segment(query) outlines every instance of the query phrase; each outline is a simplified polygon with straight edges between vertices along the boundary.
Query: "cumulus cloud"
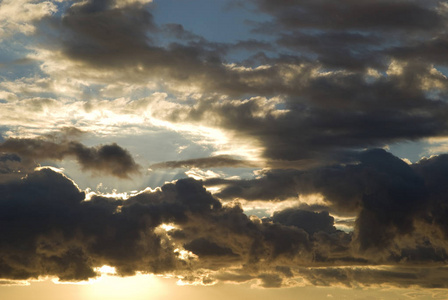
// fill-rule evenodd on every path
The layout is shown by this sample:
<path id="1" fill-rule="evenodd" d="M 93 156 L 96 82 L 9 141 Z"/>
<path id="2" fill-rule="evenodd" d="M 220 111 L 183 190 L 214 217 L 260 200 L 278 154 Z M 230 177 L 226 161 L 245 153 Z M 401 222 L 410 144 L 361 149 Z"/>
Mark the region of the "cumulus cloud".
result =
<path id="1" fill-rule="evenodd" d="M 446 160 L 445 155 L 423 160 L 411 165 L 383 150 L 379 149 L 359 153 L 357 163 L 341 166 L 333 166 L 304 171 L 296 170 L 285 171 L 283 170 L 269 171 L 258 179 L 236 181 L 238 180 L 211 179 L 206 181 L 206 185 L 219 185 L 224 187 L 214 195 L 225 199 L 268 200 L 275 199 L 280 200 L 296 198 L 301 195 L 320 193 L 326 202 L 327 210 L 339 215 L 357 215 L 352 245 L 360 254 L 383 259 L 378 253 L 383 253 L 393 260 L 405 257 L 411 257 L 424 259 L 425 255 L 421 256 L 403 249 L 395 252 L 398 243 L 412 245 L 427 253 L 428 257 L 433 256 L 438 250 L 430 254 L 431 249 L 439 249 L 441 259 L 445 258 L 445 250 L 440 250 L 440 241 L 425 246 L 419 245 L 424 239 L 437 240 L 446 230 L 444 222 L 437 221 L 444 212 L 442 195 L 445 190 L 443 166 Z M 333 224 L 332 218 L 324 213 L 286 211 L 274 214 L 274 220 L 288 225 L 303 224 L 302 228 L 311 233 L 311 228 L 307 227 L 306 220 L 313 220 L 313 228 L 319 228 L 323 232 L 331 231 Z M 424 237 L 428 229 L 422 224 L 434 225 L 440 233 Z M 417 240 L 411 242 L 402 240 L 418 231 L 423 230 L 412 238 Z"/>
<path id="2" fill-rule="evenodd" d="M 118 274 L 130 275 L 138 271 L 155 273 L 178 272 L 182 273 L 201 268 L 211 269 L 251 261 L 257 264 L 262 258 L 280 259 L 281 255 L 296 256 L 295 250 L 304 248 L 309 241 L 304 231 L 273 224 L 254 223 L 237 207 L 225 207 L 201 186 L 200 182 L 190 179 L 180 180 L 173 184 L 167 184 L 154 191 L 145 191 L 125 200 L 93 196 L 86 202 L 85 195 L 70 179 L 50 169 L 42 168 L 21 179 L 0 185 L 0 189 L 5 196 L 0 202 L 2 218 L 0 222 L 5 229 L 1 235 L 0 250 L 2 254 L 0 273 L 3 278 L 18 279 L 36 278 L 42 275 L 58 276 L 61 280 L 84 280 L 97 275 L 94 268 L 105 264 L 116 267 Z M 158 227 L 164 223 L 176 224 L 183 233 L 169 235 Z M 183 257 L 175 247 L 190 251 L 200 258 Z M 278 233 L 294 239 L 288 241 L 280 237 Z"/>
<path id="3" fill-rule="evenodd" d="M 300 193 L 307 193 L 323 186 L 322 192 L 330 203 L 327 209 L 315 212 L 297 207 L 275 212 L 271 218 L 248 217 L 237 203 L 223 204 L 205 189 L 202 182 L 191 179 L 181 179 L 154 190 L 148 189 L 133 195 L 126 199 L 106 197 L 99 194 L 90 195 L 88 201 L 73 181 L 51 169 L 41 168 L 20 179 L 16 178 L 0 184 L 0 190 L 3 196 L 0 205 L 2 231 L 0 242 L 1 261 L 0 273 L 2 278 L 21 280 L 42 276 L 56 276 L 63 280 L 84 280 L 97 276 L 95 268 L 104 265 L 115 266 L 119 275 L 131 275 L 138 271 L 147 273 L 176 274 L 188 282 L 212 283 L 217 280 L 239 282 L 259 280 L 261 287 L 278 287 L 296 284 L 300 281 L 315 285 L 343 285 L 353 287 L 388 284 L 399 287 L 418 286 L 436 288 L 446 288 L 446 282 L 433 279 L 446 274 L 447 245 L 445 197 L 446 181 L 444 169 L 445 155 L 423 160 L 411 166 L 381 149 L 359 153 L 359 164 L 302 171 L 294 179 Z M 347 180 L 359 180 L 358 191 L 353 192 L 356 221 L 353 233 L 335 229 L 334 217 L 329 213 L 336 206 L 343 211 L 343 195 Z M 424 270 L 414 265 L 423 263 L 432 264 Z M 165 230 L 163 224 L 169 224 L 175 229 Z M 7 156 L 2 161 L 16 159 Z"/>

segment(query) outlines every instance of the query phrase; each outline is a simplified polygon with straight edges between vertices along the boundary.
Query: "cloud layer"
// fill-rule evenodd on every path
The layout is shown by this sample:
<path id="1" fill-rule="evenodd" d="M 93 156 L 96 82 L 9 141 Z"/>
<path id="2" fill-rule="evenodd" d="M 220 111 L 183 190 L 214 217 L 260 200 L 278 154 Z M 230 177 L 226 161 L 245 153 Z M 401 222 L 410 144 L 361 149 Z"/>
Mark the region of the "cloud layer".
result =
<path id="1" fill-rule="evenodd" d="M 2 197 L 0 204 L 2 230 L 0 248 L 1 253 L 0 274 L 2 278 L 20 280 L 42 276 L 56 276 L 63 280 L 84 280 L 97 276 L 95 268 L 104 265 L 114 266 L 119 275 L 131 275 L 138 271 L 161 274 L 174 274 L 188 281 L 212 282 L 216 280 L 231 281 L 244 281 L 258 279 L 264 287 L 275 287 L 303 282 L 319 285 L 343 284 L 351 287 L 386 283 L 401 287 L 413 285 L 446 288 L 446 283 L 429 274 L 446 275 L 447 246 L 446 203 L 446 156 L 442 155 L 410 165 L 382 150 L 372 150 L 359 154 L 360 163 L 339 167 L 323 168 L 307 171 L 296 171 L 290 184 L 297 194 L 322 192 L 328 205 L 321 207 L 319 212 L 310 211 L 306 206 L 298 206 L 275 212 L 272 218 L 248 217 L 236 202 L 224 204 L 204 188 L 202 182 L 191 179 L 182 179 L 153 190 L 148 189 L 124 199 L 91 194 L 88 198 L 69 178 L 50 169 L 42 168 L 21 179 L 10 180 L 0 186 Z M 262 178 L 247 182 L 241 181 L 220 182 L 228 186 L 217 196 L 230 197 L 225 191 L 233 190 L 233 196 L 241 199 L 260 198 L 250 192 L 257 185 L 282 192 L 287 187 L 276 185 L 275 177 L 266 174 Z M 354 215 L 356 219 L 353 233 L 336 229 L 334 217 L 328 212 L 338 215 L 342 213 Z M 16 161 L 13 156 L 1 160 Z M 425 270 L 415 266 L 426 264 Z"/>

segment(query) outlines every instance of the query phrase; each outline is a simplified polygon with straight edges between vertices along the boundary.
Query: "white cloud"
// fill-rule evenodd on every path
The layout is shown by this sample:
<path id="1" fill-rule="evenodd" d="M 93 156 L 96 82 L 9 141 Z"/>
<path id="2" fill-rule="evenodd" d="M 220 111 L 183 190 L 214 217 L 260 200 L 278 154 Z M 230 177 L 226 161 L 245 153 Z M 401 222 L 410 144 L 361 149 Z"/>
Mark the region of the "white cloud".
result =
<path id="1" fill-rule="evenodd" d="M 153 1 L 151 0 L 116 0 L 115 2 L 115 6 L 116 8 L 120 8 L 128 5 L 137 4 L 145 4 L 150 3 Z"/>
<path id="2" fill-rule="evenodd" d="M 49 1 L 42 2 L 30 0 L 3 0 L 0 5 L 0 40 L 17 32 L 27 34 L 32 34 L 35 30 L 33 23 L 34 22 L 57 11 L 57 7 Z"/>

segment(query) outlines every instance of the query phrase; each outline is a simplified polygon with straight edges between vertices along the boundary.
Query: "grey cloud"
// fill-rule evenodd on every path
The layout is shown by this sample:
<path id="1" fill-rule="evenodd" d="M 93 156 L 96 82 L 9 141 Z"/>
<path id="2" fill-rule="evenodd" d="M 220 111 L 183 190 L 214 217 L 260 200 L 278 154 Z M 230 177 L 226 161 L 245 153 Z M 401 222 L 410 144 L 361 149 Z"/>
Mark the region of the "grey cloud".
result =
<path id="1" fill-rule="evenodd" d="M 116 74 L 123 74 L 135 81 L 164 79 L 175 82 L 186 82 L 200 88 L 205 100 L 163 113 L 170 122 L 210 122 L 239 136 L 255 138 L 264 148 L 264 156 L 270 160 L 306 162 L 326 164 L 341 161 L 339 156 L 350 150 L 372 147 L 381 147 L 388 143 L 445 135 L 447 131 L 447 105 L 443 100 L 447 86 L 444 77 L 433 72 L 432 64 L 442 60 L 443 45 L 426 47 L 439 50 L 427 50 L 413 44 L 436 44 L 444 38 L 439 29 L 445 21 L 444 15 L 438 8 L 439 1 L 424 4 L 416 1 L 344 2 L 317 1 L 271 3 L 267 1 L 257 1 L 261 9 L 275 16 L 277 23 L 285 25 L 287 29 L 274 32 L 279 47 L 267 47 L 266 42 L 251 40 L 230 44 L 211 43 L 185 30 L 181 24 L 155 25 L 149 7 L 135 4 L 117 8 L 112 7 L 110 2 L 92 0 L 70 8 L 61 21 L 67 33 L 63 41 L 63 53 L 70 59 L 85 62 L 84 67 L 101 70 L 120 69 Z M 213 100 L 208 97 L 216 93 L 242 100 L 251 95 L 266 97 L 281 96 L 284 100 L 285 113 L 278 115 L 273 108 L 264 116 L 254 115 L 254 111 L 266 111 L 265 105 L 256 101 L 241 101 Z M 245 67 L 268 63 L 268 67 L 243 70 L 226 66 L 226 53 L 243 48 L 249 52 L 274 51 L 272 55 L 256 54 L 240 66 Z M 394 59 L 404 60 L 400 71 L 386 73 Z M 298 23 L 291 23 L 282 14 L 304 14 L 310 17 L 294 18 Z M 166 35 L 175 40 L 164 47 L 160 43 Z M 367 74 L 368 68 L 376 70 L 375 76 Z M 327 22 L 314 22 L 316 15 Z M 330 7 L 339 13 L 329 13 Z"/>
<path id="2" fill-rule="evenodd" d="M 273 217 L 273 221 L 284 225 L 291 226 L 295 226 L 304 229 L 307 233 L 311 235 L 316 232 L 320 231 L 325 232 L 335 232 L 336 230 L 334 226 L 334 218 L 330 216 L 328 212 L 319 212 L 319 213 L 308 211 L 296 209 L 287 209 L 282 211 L 274 213 Z"/>
<path id="3" fill-rule="evenodd" d="M 27 168 L 23 166 L 22 159 L 18 156 L 14 154 L 0 153 L 0 182 L 5 182 L 10 180 L 19 178 L 23 175 L 20 173 L 27 170 Z"/>
<path id="4" fill-rule="evenodd" d="M 253 162 L 237 159 L 229 155 L 220 155 L 216 156 L 202 158 L 192 159 L 177 161 L 170 161 L 158 163 L 154 164 L 149 167 L 150 169 L 171 168 L 215 168 L 230 167 L 234 168 L 249 167 L 254 167 L 256 166 Z"/>
<path id="5" fill-rule="evenodd" d="M 282 286 L 282 278 L 277 274 L 262 274 L 258 277 L 262 280 L 262 285 L 260 286 L 267 288 L 277 288 Z"/>
<path id="6" fill-rule="evenodd" d="M 140 166 L 136 163 L 128 151 L 114 143 L 109 145 L 102 145 L 95 147 L 87 147 L 79 142 L 70 140 L 69 135 L 61 134 L 65 137 L 58 136 L 54 136 L 38 139 L 31 139 L 9 138 L 0 144 L 0 151 L 18 155 L 22 158 L 22 164 L 31 168 L 35 167 L 35 161 L 48 159 L 53 160 L 61 160 L 68 156 L 75 157 L 78 162 L 84 170 L 88 170 L 94 173 L 102 173 L 111 175 L 122 178 L 128 178 L 132 174 L 139 173 Z M 77 131 L 68 134 L 78 134 Z"/>
<path id="7" fill-rule="evenodd" d="M 445 32 L 441 34 L 433 36 L 431 39 L 419 40 L 408 44 L 400 45 L 389 48 L 386 53 L 398 59 L 400 59 L 406 62 L 408 61 L 415 60 L 423 61 L 433 65 L 433 64 L 446 66 L 448 62 L 444 55 L 444 50 L 448 43 L 448 37 Z"/>
<path id="8" fill-rule="evenodd" d="M 253 40 L 229 44 L 212 43 L 176 24 L 157 25 L 148 6 L 135 4 L 115 8 L 112 1 L 90 0 L 71 6 L 61 18 L 57 14 L 48 19 L 64 36 L 52 46 L 81 68 L 90 68 L 137 82 L 158 79 L 187 83 L 203 92 L 203 98 L 172 109 L 162 109 L 170 122 L 193 122 L 229 131 L 237 137 L 255 139 L 264 149 L 263 155 L 271 167 L 294 168 L 266 171 L 259 179 L 247 180 L 212 179 L 203 183 L 188 179 L 165 185 L 153 192 L 147 191 L 124 200 L 95 196 L 89 201 L 83 201 L 85 195 L 66 177 L 45 169 L 30 174 L 22 180 L 14 175 L 27 164 L 34 166 L 34 160 L 75 157 L 83 168 L 124 177 L 137 171 L 138 167 L 128 152 L 115 144 L 95 147 L 86 147 L 72 138 L 48 137 L 44 140 L 10 139 L 2 142 L 0 150 L 10 153 L 0 157 L 0 173 L 9 179 L 1 182 L 0 221 L 2 229 L 0 244 L 0 275 L 5 278 L 22 279 L 52 274 L 66 280 L 80 280 L 95 276 L 94 267 L 106 264 L 116 267 L 121 276 L 137 272 L 193 274 L 192 279 L 203 270 L 224 271 L 217 280 L 241 282 L 258 278 L 265 287 L 279 287 L 290 277 L 301 276 L 314 285 L 344 284 L 350 287 L 390 283 L 397 286 L 445 287 L 448 228 L 446 154 L 409 165 L 385 151 L 376 149 L 359 153 L 359 149 L 383 146 L 388 143 L 447 135 L 446 78 L 432 68 L 447 64 L 444 55 L 446 18 L 437 1 L 255 1 L 260 10 L 275 17 L 271 25 L 272 44 Z M 203 188 L 212 185 L 224 186 L 215 196 L 225 200 L 235 199 L 276 201 L 319 192 L 328 203 L 322 206 L 304 206 L 275 213 L 272 219 L 249 218 L 238 205 L 223 205 Z M 156 164 L 152 167 L 242 167 L 247 163 L 228 157 L 215 157 Z M 335 229 L 333 214 L 355 217 L 354 232 L 346 233 Z M 227 65 L 226 54 L 241 50 L 254 53 L 239 65 Z M 199 258 L 182 259 L 174 250 L 177 246 L 195 253 Z M 157 227 L 164 222 L 173 224 L 178 228 L 165 234 Z M 242 268 L 241 272 L 225 273 L 226 268 Z M 274 103 L 262 99 L 278 96 L 281 101 Z M 164 46 L 159 42 L 168 37 L 174 41 Z M 108 83 L 111 79 L 98 76 L 99 83 Z M 414 268 L 431 262 L 433 268 Z M 389 267 L 372 267 L 382 263 Z"/>
<path id="9" fill-rule="evenodd" d="M 214 243 L 203 238 L 199 238 L 192 241 L 187 244 L 183 245 L 185 249 L 191 251 L 195 254 L 201 257 L 210 256 L 235 256 L 235 254 L 231 249 L 226 247 L 222 247 Z"/>
<path id="10" fill-rule="evenodd" d="M 268 192 L 278 191 L 274 199 L 278 200 L 316 193 L 321 193 L 328 204 L 327 209 L 336 214 L 357 215 L 353 240 L 349 242 L 361 258 L 396 260 L 412 257 L 416 260 L 432 257 L 433 261 L 445 260 L 446 253 L 440 241 L 445 239 L 447 228 L 444 217 L 446 213 L 444 195 L 446 191 L 446 175 L 444 169 L 446 155 L 431 158 L 412 165 L 406 163 L 383 150 L 377 149 L 359 153 L 357 162 L 340 166 L 325 167 L 307 171 L 293 170 L 286 171 L 278 170 L 268 172 L 259 179 L 236 181 L 217 179 L 211 179 L 205 182 L 206 185 L 222 185 L 223 189 L 215 195 L 227 199 L 239 198 L 249 200 L 270 200 Z M 320 238 L 332 240 L 330 236 L 325 236 L 321 233 L 331 234 L 334 219 L 322 212 L 318 214 L 301 210 L 288 210 L 274 214 L 274 221 L 303 228 L 311 234 L 313 230 L 320 229 Z M 440 236 L 429 230 L 423 229 L 419 222 L 422 222 L 431 228 L 442 231 Z M 413 247 L 418 247 L 424 255 L 418 256 Z M 397 253 L 395 247 L 401 248 Z"/>
<path id="11" fill-rule="evenodd" d="M 117 273 L 123 276 L 140 272 L 179 274 L 194 281 L 208 270 L 214 272 L 204 282 L 216 280 L 243 282 L 259 278 L 263 287 L 278 287 L 286 284 L 286 279 L 303 278 L 314 285 L 329 285 L 342 283 L 348 286 L 384 284 L 389 283 L 396 286 L 418 285 L 425 287 L 445 287 L 440 281 L 431 282 L 434 276 L 414 268 L 415 263 L 430 262 L 439 275 L 445 272 L 442 266 L 447 258 L 446 250 L 442 245 L 446 237 L 433 235 L 413 226 L 413 222 L 428 222 L 423 214 L 431 210 L 418 208 L 421 200 L 430 208 L 435 206 L 420 193 L 420 177 L 413 170 L 414 166 L 403 165 L 390 154 L 375 151 L 362 154 L 356 176 L 366 176 L 374 180 L 365 189 L 359 204 L 357 225 L 353 234 L 334 229 L 334 219 L 326 212 L 317 213 L 298 209 L 289 209 L 275 213 L 272 220 L 249 218 L 238 205 L 224 205 L 204 189 L 202 182 L 191 179 L 181 179 L 153 191 L 147 190 L 125 200 L 94 195 L 86 202 L 85 195 L 70 179 L 49 169 L 41 169 L 24 177 L 0 184 L 0 191 L 3 196 L 0 202 L 0 226 L 5 229 L 0 234 L 0 278 L 19 280 L 41 276 L 56 276 L 64 280 L 83 280 L 97 276 L 93 268 L 106 264 L 117 268 Z M 175 248 L 188 250 L 196 254 L 197 258 L 180 257 Z M 369 201 L 371 196 L 380 193 L 387 196 L 373 206 Z M 173 224 L 177 228 L 173 234 L 158 227 L 164 223 Z M 445 230 L 442 222 L 425 225 Z M 371 266 L 379 262 L 388 265 L 387 270 Z M 373 224 L 370 228 L 363 227 L 362 222 Z M 361 240 L 367 236 L 372 236 L 368 243 Z M 375 238 L 383 234 L 387 240 Z M 388 249 L 390 254 L 384 256 L 383 251 Z M 237 273 L 228 273 L 229 268 Z M 428 189 L 431 181 L 426 181 Z"/>
<path id="12" fill-rule="evenodd" d="M 211 65 L 217 65 L 214 61 L 220 63 L 215 46 L 201 38 L 183 29 L 181 24 L 166 24 L 160 27 L 154 23 L 152 15 L 148 7 L 135 3 L 120 7 L 113 7 L 111 1 L 92 0 L 70 7 L 61 20 L 51 17 L 50 22 L 58 25 L 60 22 L 61 29 L 64 34 L 61 47 L 63 52 L 68 59 L 85 63 L 84 67 L 106 70 L 119 68 L 135 80 L 145 81 L 162 75 L 167 76 L 174 80 L 184 80 L 194 78 L 202 78 L 205 71 L 210 72 L 214 69 L 207 67 L 209 61 Z M 166 38 L 172 37 L 177 38 L 179 42 L 172 42 L 166 47 L 158 46 L 159 34 Z M 190 40 L 191 44 L 183 44 L 185 40 Z"/>
<path id="13" fill-rule="evenodd" d="M 268 0 L 255 0 L 254 3 L 256 3 L 262 11 L 273 15 L 278 23 L 287 28 L 343 29 L 350 30 L 367 30 L 365 29 L 386 31 L 391 30 L 407 30 L 416 31 L 436 29 L 444 25 L 447 19 L 437 11 L 438 1 L 428 1 L 424 3 L 417 1 L 365 1 L 361 2 L 353 0 L 328 1 L 324 0 L 318 1 L 290 1 L 286 0 L 282 1 L 278 1 L 274 3 Z"/>
<path id="14" fill-rule="evenodd" d="M 109 198 L 95 197 L 88 201 L 84 201 L 85 195 L 68 178 L 49 169 L 43 169 L 28 175 L 22 180 L 8 183 L 0 186 L 3 197 L 0 202 L 1 208 L 1 225 L 5 230 L 1 234 L 0 250 L 1 254 L 0 273 L 2 278 L 23 279 L 45 275 L 57 276 L 63 280 L 83 280 L 97 275 L 92 268 L 106 264 L 115 266 L 119 274 L 129 275 L 138 270 L 157 273 L 175 269 L 176 259 L 173 248 L 161 240 L 164 238 L 154 232 L 154 228 L 164 222 L 185 218 L 181 215 L 190 209 L 195 212 L 209 210 L 209 203 L 199 204 L 190 202 L 189 197 L 194 197 L 196 185 L 186 182 L 165 186 L 163 190 L 156 193 L 147 193 L 148 199 L 141 195 L 126 202 Z M 215 201 L 201 188 L 198 192 L 205 202 L 208 200 Z"/>
<path id="15" fill-rule="evenodd" d="M 253 224 L 240 209 L 225 208 L 203 188 L 200 182 L 190 179 L 180 180 L 173 184 L 167 184 L 158 190 L 143 192 L 125 201 L 95 196 L 84 202 L 85 194 L 76 187 L 74 183 L 63 175 L 48 169 L 41 169 L 22 179 L 0 185 L 0 191 L 4 196 L 0 202 L 0 225 L 5 229 L 0 235 L 0 277 L 12 279 L 24 279 L 47 275 L 56 276 L 63 280 L 84 280 L 97 275 L 93 269 L 104 264 L 116 267 L 119 275 L 131 275 L 138 271 L 155 273 L 174 272 L 188 272 L 191 267 L 211 269 L 217 266 L 223 267 L 223 256 L 231 257 L 224 265 L 242 264 L 247 261 L 258 263 L 261 255 L 274 261 L 287 254 L 289 258 L 296 256 L 295 250 L 302 249 L 301 243 L 308 243 L 307 236 L 303 231 L 273 224 Z M 186 233 L 187 241 L 168 240 L 168 236 L 156 228 L 163 223 L 174 223 Z M 184 260 L 176 255 L 174 244 L 181 245 L 199 255 L 199 262 Z M 255 259 L 251 258 L 254 254 L 258 255 Z"/>
<path id="16" fill-rule="evenodd" d="M 337 268 L 305 269 L 300 270 L 306 280 L 315 285 L 330 286 L 334 284 L 343 284 L 347 287 L 353 288 L 385 284 L 389 283 L 402 288 L 417 285 L 426 288 L 447 288 L 446 282 L 442 280 L 446 275 L 447 271 L 445 267 L 401 267 L 393 268 L 387 267 L 355 268 Z M 423 282 L 421 280 L 425 278 Z"/>
<path id="17" fill-rule="evenodd" d="M 190 179 L 180 180 L 173 184 L 168 184 L 155 191 L 143 192 L 124 201 L 95 195 L 88 201 L 84 201 L 85 194 L 76 187 L 74 183 L 63 175 L 48 169 L 41 169 L 22 178 L 0 185 L 0 190 L 4 197 L 0 200 L 1 227 L 7 229 L 1 233 L 0 250 L 1 254 L 0 273 L 2 278 L 19 279 L 36 278 L 43 275 L 57 276 L 62 280 L 84 280 L 97 275 L 93 268 L 106 264 L 116 267 L 119 275 L 131 275 L 138 271 L 155 273 L 174 272 L 184 273 L 197 268 L 213 269 L 248 263 L 252 266 L 290 259 L 306 260 L 312 247 L 307 235 L 303 230 L 272 223 L 255 223 L 248 218 L 239 207 L 222 207 L 220 202 L 203 188 L 201 182 Z M 156 229 L 161 223 L 173 223 L 185 233 L 169 237 Z M 181 259 L 174 253 L 175 244 L 199 255 L 199 262 Z"/>
<path id="18" fill-rule="evenodd" d="M 315 34 L 309 34 L 295 31 L 288 34 L 282 34 L 277 41 L 279 45 L 295 51 L 298 51 L 304 55 L 308 55 L 317 59 L 320 63 L 328 68 L 337 69 L 343 69 L 361 72 L 369 67 L 381 70 L 385 70 L 389 60 L 383 55 L 381 49 L 385 46 L 387 39 L 380 38 L 379 36 L 371 33 L 366 34 L 345 32 L 327 32 Z"/>
<path id="19" fill-rule="evenodd" d="M 282 171 L 276 171 L 268 172 L 262 177 L 258 179 L 246 180 L 231 180 L 218 178 L 214 179 L 210 179 L 204 182 L 205 186 L 223 185 L 222 190 L 216 194 L 217 197 L 229 200 L 229 199 L 240 198 L 250 200 L 285 200 L 285 199 L 298 196 L 298 190 L 295 183 L 296 177 L 300 172 L 296 170 L 286 170 Z"/>
<path id="20" fill-rule="evenodd" d="M 333 72 L 320 76 L 315 75 L 316 70 L 311 63 L 300 64 L 300 71 L 293 65 L 280 64 L 264 69 L 249 71 L 239 77 L 242 81 L 247 80 L 251 83 L 246 90 L 259 95 L 285 95 L 283 103 L 273 105 L 256 97 L 243 101 L 221 101 L 210 99 L 202 99 L 192 106 L 183 106 L 168 110 L 167 119 L 172 122 L 195 122 L 225 129 L 242 138 L 255 138 L 264 148 L 264 157 L 275 162 L 293 161 L 290 166 L 295 164 L 312 165 L 339 162 L 354 149 L 377 147 L 396 142 L 408 140 L 416 140 L 426 137 L 443 136 L 447 134 L 447 119 L 448 107 L 443 99 L 446 82 L 441 75 L 437 77 L 429 65 L 414 62 L 405 64 L 401 67 L 399 75 L 381 76 L 370 81 L 365 74 Z M 233 92 L 246 88 L 237 80 L 233 86 Z M 286 82 L 282 73 L 288 74 L 287 78 L 291 82 Z M 432 81 L 435 87 L 428 91 Z"/>
<path id="21" fill-rule="evenodd" d="M 205 41 L 204 38 L 189 31 L 184 29 L 184 27 L 180 24 L 170 23 L 168 24 L 163 24 L 161 30 L 166 32 L 167 36 L 172 36 L 178 39 L 183 40 L 192 40 Z"/>
<path id="22" fill-rule="evenodd" d="M 15 171 L 18 171 L 21 160 L 22 159 L 18 156 L 14 154 L 1 154 L 0 157 L 0 174 L 6 174 L 11 173 Z"/>
<path id="23" fill-rule="evenodd" d="M 81 59 L 97 65 L 106 64 L 118 66 L 121 60 L 125 59 L 132 63 L 137 63 L 142 51 L 149 50 L 148 44 L 147 31 L 155 28 L 152 19 L 152 15 L 140 6 L 136 4 L 120 8 L 113 8 L 113 1 L 104 1 L 96 0 L 78 4 L 69 8 L 62 20 L 62 24 L 67 31 L 65 38 L 65 53 L 75 59 Z"/>
<path id="24" fill-rule="evenodd" d="M 254 278 L 252 275 L 248 274 L 242 274 L 226 272 L 222 272 L 222 273 L 216 275 L 213 277 L 220 281 L 225 282 L 238 282 L 236 283 L 246 282 L 253 279 Z"/>

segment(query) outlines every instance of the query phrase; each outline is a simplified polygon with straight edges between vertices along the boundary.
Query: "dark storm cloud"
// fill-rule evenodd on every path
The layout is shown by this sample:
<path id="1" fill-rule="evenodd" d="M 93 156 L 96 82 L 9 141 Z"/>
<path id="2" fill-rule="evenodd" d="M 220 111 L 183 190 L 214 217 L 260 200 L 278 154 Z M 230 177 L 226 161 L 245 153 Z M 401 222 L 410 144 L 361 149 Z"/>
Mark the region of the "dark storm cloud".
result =
<path id="1" fill-rule="evenodd" d="M 68 156 L 75 157 L 77 161 L 81 166 L 83 170 L 88 170 L 94 173 L 100 173 L 107 174 L 122 178 L 128 178 L 132 174 L 139 173 L 140 166 L 136 163 L 128 151 L 114 143 L 109 145 L 102 145 L 94 147 L 87 147 L 79 142 L 70 140 L 70 135 L 79 133 L 76 131 L 58 136 L 52 136 L 45 139 L 31 139 L 9 138 L 0 144 L 0 151 L 18 155 L 22 158 L 23 165 L 29 168 L 33 168 L 38 160 L 61 160 Z M 51 142 L 50 138 L 55 140 Z"/>
<path id="2" fill-rule="evenodd" d="M 227 155 L 220 155 L 216 156 L 202 158 L 192 159 L 177 161 L 170 161 L 154 164 L 149 167 L 150 169 L 171 168 L 215 168 L 230 167 L 235 168 L 248 167 L 252 167 L 257 166 L 253 163 L 248 161 L 237 159 L 231 156 Z"/>

